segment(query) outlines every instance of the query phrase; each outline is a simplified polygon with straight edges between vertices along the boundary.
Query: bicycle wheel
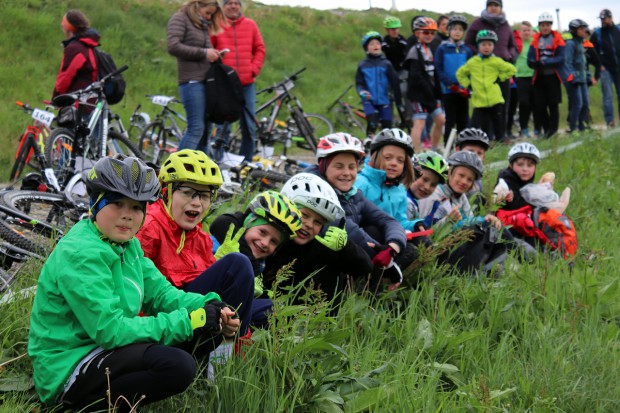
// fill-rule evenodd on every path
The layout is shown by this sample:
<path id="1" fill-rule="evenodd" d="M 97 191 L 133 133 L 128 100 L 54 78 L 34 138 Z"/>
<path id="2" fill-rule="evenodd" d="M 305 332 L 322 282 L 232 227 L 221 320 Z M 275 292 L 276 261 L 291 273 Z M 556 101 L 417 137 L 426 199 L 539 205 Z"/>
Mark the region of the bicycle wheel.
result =
<path id="1" fill-rule="evenodd" d="M 294 139 L 298 147 L 315 153 L 316 151 L 318 139 L 323 136 L 333 133 L 333 124 L 324 116 L 316 114 L 304 114 L 299 107 L 294 107 L 291 114 L 295 123 L 297 129 L 293 131 Z M 302 140 L 298 138 L 304 138 Z"/>
<path id="2" fill-rule="evenodd" d="M 259 170 L 254 170 L 250 172 L 251 184 L 259 183 L 260 190 L 275 189 L 279 189 L 290 177 L 289 175 L 273 171 Z"/>
<path id="3" fill-rule="evenodd" d="M 114 156 L 118 154 L 135 157 L 143 159 L 142 153 L 140 151 L 130 140 L 118 132 L 110 130 L 107 137 L 107 143 L 106 147 L 108 156 Z"/>
<path id="4" fill-rule="evenodd" d="M 148 124 L 141 133 L 138 146 L 143 159 L 148 162 L 151 162 L 157 165 L 161 159 L 162 149 L 166 142 L 166 132 L 163 123 L 160 121 L 155 121 Z"/>
<path id="5" fill-rule="evenodd" d="M 65 164 L 69 163 L 74 142 L 74 132 L 65 128 L 58 128 L 53 130 L 47 138 L 45 143 L 44 154 L 50 166 L 58 177 Z"/>
<path id="6" fill-rule="evenodd" d="M 9 179 L 13 181 L 20 177 L 30 158 L 34 152 L 33 142 L 37 141 L 33 133 L 28 133 L 26 137 L 23 139 L 21 144 L 16 155 L 15 161 L 11 171 Z"/>

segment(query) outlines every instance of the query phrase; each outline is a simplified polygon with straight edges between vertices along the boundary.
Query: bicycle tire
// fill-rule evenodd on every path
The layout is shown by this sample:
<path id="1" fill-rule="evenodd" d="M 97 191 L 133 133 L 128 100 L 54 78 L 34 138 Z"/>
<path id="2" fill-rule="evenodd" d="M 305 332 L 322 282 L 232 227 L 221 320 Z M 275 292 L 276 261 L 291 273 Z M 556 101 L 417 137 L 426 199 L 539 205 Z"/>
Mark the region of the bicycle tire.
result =
<path id="1" fill-rule="evenodd" d="M 74 141 L 74 133 L 70 129 L 64 128 L 56 128 L 50 133 L 45 142 L 44 156 L 56 175 L 59 176 L 62 169 L 70 160 Z"/>
<path id="2" fill-rule="evenodd" d="M 143 159 L 142 153 L 140 151 L 131 140 L 124 136 L 120 133 L 116 131 L 111 130 L 108 131 L 106 148 L 108 156 L 114 156 L 118 154 L 135 157 Z"/>
<path id="3" fill-rule="evenodd" d="M 254 170 L 250 172 L 251 182 L 259 184 L 261 190 L 274 189 L 279 189 L 290 177 L 289 175 L 273 171 L 261 170 Z"/>
<path id="4" fill-rule="evenodd" d="M 140 151 L 144 160 L 158 165 L 161 158 L 161 143 L 162 141 L 164 146 L 166 142 L 166 132 L 162 121 L 153 121 L 146 126 L 140 135 L 138 148 Z"/>
<path id="5" fill-rule="evenodd" d="M 22 232 L 14 228 L 8 221 L 0 220 L 0 238 L 4 240 L 8 243 L 24 250 L 40 255 L 47 255 L 51 248 L 46 247 L 46 243 L 39 241 L 41 239 L 33 240 L 32 234 L 27 236 Z"/>
<path id="6" fill-rule="evenodd" d="M 79 220 L 86 211 L 87 206 L 80 208 L 71 203 L 64 195 L 46 192 L 23 190 L 11 190 L 0 193 L 0 210 L 8 216 L 25 222 L 17 224 L 20 226 L 31 228 L 40 233 L 51 235 L 62 233 Z"/>
<path id="7" fill-rule="evenodd" d="M 28 133 L 19 150 L 16 157 L 15 161 L 11 170 L 9 180 L 12 182 L 19 178 L 21 175 L 28 162 L 29 157 L 31 157 L 35 150 L 32 143 L 36 141 L 36 138 L 33 133 Z"/>

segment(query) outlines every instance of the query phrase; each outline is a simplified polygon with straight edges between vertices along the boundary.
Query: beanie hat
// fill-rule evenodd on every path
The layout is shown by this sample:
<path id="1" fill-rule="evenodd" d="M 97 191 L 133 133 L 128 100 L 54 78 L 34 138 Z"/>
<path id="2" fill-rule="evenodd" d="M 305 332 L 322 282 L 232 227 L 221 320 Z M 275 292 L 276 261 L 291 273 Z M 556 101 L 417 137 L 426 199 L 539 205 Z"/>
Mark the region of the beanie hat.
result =
<path id="1" fill-rule="evenodd" d="M 490 4 L 494 3 L 499 4 L 500 7 L 503 7 L 502 0 L 487 0 L 486 5 L 488 6 Z"/>

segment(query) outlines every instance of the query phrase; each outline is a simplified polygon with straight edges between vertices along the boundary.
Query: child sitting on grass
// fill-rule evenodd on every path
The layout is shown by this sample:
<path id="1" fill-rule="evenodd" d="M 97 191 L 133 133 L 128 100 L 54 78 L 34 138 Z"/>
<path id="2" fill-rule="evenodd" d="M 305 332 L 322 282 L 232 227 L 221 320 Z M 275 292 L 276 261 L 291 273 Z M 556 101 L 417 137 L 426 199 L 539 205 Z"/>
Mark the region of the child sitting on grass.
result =
<path id="1" fill-rule="evenodd" d="M 483 130 L 476 128 L 467 128 L 460 132 L 455 142 L 455 151 L 467 151 L 474 152 L 483 163 L 486 152 L 489 148 L 489 140 L 487 135 Z M 484 191 L 482 179 L 477 179 L 471 191 L 469 191 L 468 196 L 470 203 L 479 211 L 484 203 Z"/>
<path id="2" fill-rule="evenodd" d="M 31 314 L 28 348 L 33 363 L 35 388 L 42 401 L 48 405 L 61 404 L 66 409 L 109 410 L 108 396 L 113 404 L 122 396 L 132 405 L 151 403 L 182 392 L 192 383 L 196 374 L 196 362 L 190 352 L 203 357 L 220 343 L 223 336 L 234 336 L 239 325 L 234 313 L 222 303 L 216 293 L 197 294 L 184 292 L 171 285 L 149 259 L 145 258 L 135 234 L 144 223 L 146 204 L 158 198 L 160 187 L 155 172 L 138 158 L 101 158 L 88 173 L 86 183 L 90 197 L 90 218 L 79 222 L 65 234 L 45 263 L 41 272 Z M 121 402 L 121 410 L 128 411 L 130 407 Z"/>
<path id="3" fill-rule="evenodd" d="M 427 222 L 420 216 L 419 201 L 432 195 L 439 184 L 445 184 L 448 173 L 448 165 L 445 159 L 439 154 L 435 152 L 429 151 L 421 154 L 414 158 L 414 169 L 415 179 L 409 187 L 407 191 L 408 204 L 407 213 L 407 218 L 412 221 L 423 220 L 425 228 L 430 228 L 432 224 L 432 212 L 429 216 L 431 217 Z"/>

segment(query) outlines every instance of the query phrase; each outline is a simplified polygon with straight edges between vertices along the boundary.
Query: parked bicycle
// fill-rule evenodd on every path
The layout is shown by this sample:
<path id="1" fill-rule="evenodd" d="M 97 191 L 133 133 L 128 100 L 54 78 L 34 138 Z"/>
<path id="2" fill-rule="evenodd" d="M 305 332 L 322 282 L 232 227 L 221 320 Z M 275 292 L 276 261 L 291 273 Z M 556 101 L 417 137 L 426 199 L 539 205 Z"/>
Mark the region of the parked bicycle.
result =
<path id="1" fill-rule="evenodd" d="M 162 106 L 161 112 L 157 115 L 155 120 L 149 123 L 144 129 L 140 136 L 139 143 L 139 148 L 144 159 L 153 163 L 159 165 L 164 154 L 175 152 L 178 148 L 181 139 L 184 133 L 184 129 L 179 124 L 186 124 L 187 122 L 185 117 L 170 107 L 171 104 L 180 103 L 181 101 L 174 97 L 159 95 L 146 95 L 154 104 Z"/>
<path id="2" fill-rule="evenodd" d="M 274 93 L 274 95 L 256 109 L 255 123 L 256 129 L 256 140 L 255 145 L 257 153 L 264 157 L 271 157 L 281 153 L 286 154 L 289 149 L 293 147 L 316 153 L 318 138 L 333 132 L 333 125 L 325 116 L 304 111 L 299 99 L 291 93 L 300 74 L 307 69 L 303 68 L 278 83 L 258 91 L 257 95 L 265 93 Z M 241 143 L 241 130 L 238 123 L 236 129 L 231 132 L 228 142 L 224 141 L 221 137 L 212 142 L 212 155 L 217 161 L 221 156 L 223 148 L 238 153 Z M 279 120 L 280 113 L 284 105 L 288 112 L 288 118 L 284 121 Z M 268 114 L 266 116 L 258 117 L 262 114 Z M 229 126 L 224 124 L 223 129 Z"/>
<path id="3" fill-rule="evenodd" d="M 327 111 L 331 113 L 336 122 L 343 130 L 356 136 L 364 137 L 366 133 L 366 128 L 365 123 L 366 117 L 363 109 L 354 107 L 353 105 L 343 99 L 353 87 L 353 85 L 349 85 L 345 90 L 333 103 L 328 106 Z"/>

